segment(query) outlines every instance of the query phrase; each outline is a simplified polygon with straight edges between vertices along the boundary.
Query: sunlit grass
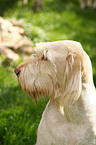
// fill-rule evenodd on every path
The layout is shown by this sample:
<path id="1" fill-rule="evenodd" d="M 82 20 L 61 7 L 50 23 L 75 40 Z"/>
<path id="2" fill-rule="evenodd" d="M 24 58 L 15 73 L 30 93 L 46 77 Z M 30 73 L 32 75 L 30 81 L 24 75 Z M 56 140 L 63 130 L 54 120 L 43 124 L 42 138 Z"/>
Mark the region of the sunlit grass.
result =
<path id="1" fill-rule="evenodd" d="M 36 102 L 31 100 L 27 95 L 27 94 L 23 92 L 19 86 L 16 78 L 12 68 L 8 67 L 3 67 L 3 65 L 0 69 L 0 145 L 23 145 L 35 144 L 36 138 L 36 133 L 37 127 L 41 117 L 42 111 L 43 111 L 48 100 L 46 98 L 45 102 L 43 99 L 38 100 L 38 104 L 36 104 Z"/>

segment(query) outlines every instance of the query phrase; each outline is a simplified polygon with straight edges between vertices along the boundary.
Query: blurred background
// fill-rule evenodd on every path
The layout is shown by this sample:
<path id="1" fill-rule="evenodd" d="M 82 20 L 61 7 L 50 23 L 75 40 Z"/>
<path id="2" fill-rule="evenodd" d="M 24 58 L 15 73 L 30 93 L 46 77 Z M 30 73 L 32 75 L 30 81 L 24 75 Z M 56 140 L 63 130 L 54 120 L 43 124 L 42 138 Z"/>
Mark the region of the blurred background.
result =
<path id="1" fill-rule="evenodd" d="M 18 82 L 14 73 L 14 69 L 23 61 L 29 58 L 30 54 L 34 52 L 35 43 L 40 42 L 48 41 L 67 40 L 65 39 L 79 41 L 82 45 L 84 49 L 90 57 L 92 62 L 94 77 L 93 75 L 95 86 L 96 84 L 96 14 L 95 1 L 93 1 L 91 5 L 91 0 L 88 2 L 82 3 L 78 0 L 0 0 L 0 145 L 35 145 L 36 139 L 36 133 L 41 117 L 43 111 L 48 101 L 48 98 L 43 99 L 39 99 L 37 105 L 34 100 L 30 99 L 26 93 L 22 91 L 19 86 Z"/>

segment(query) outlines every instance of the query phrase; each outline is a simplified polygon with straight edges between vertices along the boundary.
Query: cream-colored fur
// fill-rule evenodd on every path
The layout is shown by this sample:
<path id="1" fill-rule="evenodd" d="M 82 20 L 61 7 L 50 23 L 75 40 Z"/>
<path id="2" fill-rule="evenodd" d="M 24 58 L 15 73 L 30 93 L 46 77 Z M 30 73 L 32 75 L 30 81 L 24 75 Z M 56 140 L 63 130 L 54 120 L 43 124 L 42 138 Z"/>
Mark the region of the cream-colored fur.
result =
<path id="1" fill-rule="evenodd" d="M 21 72 L 17 74 L 19 83 L 22 89 L 27 91 L 28 94 L 35 99 L 40 96 L 49 96 L 50 99 L 42 116 L 38 129 L 37 137 L 37 141 L 36 145 L 96 145 L 96 95 L 95 88 L 93 82 L 93 78 L 91 62 L 88 56 L 83 49 L 80 43 L 78 42 L 66 40 L 67 41 L 61 41 L 42 43 L 37 44 L 35 50 L 36 54 L 32 56 L 30 60 L 19 65 L 15 72 Z"/>

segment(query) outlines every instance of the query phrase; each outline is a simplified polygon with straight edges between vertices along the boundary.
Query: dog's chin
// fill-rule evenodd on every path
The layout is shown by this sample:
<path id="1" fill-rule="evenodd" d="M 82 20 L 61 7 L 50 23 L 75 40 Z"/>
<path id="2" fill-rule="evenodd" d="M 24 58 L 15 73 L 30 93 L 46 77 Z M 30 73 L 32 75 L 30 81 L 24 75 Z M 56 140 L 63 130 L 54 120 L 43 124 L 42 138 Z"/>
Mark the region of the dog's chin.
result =
<path id="1" fill-rule="evenodd" d="M 39 98 L 43 97 L 43 98 L 47 96 L 49 97 L 53 96 L 52 93 L 53 95 L 53 91 L 47 88 L 38 87 L 35 85 L 34 84 L 36 83 L 32 82 L 34 83 L 29 83 L 29 81 L 25 83 L 25 80 L 23 83 L 20 78 L 19 80 L 18 78 L 19 84 L 20 86 L 23 91 L 28 93 L 28 96 L 36 100 Z"/>
<path id="2" fill-rule="evenodd" d="M 37 91 L 32 91 L 26 90 L 27 94 L 28 92 L 29 97 L 34 98 L 32 99 L 37 100 L 38 97 L 39 99 L 39 93 L 35 92 Z"/>
<path id="3" fill-rule="evenodd" d="M 42 91 L 41 93 L 41 91 L 37 92 L 36 90 L 31 91 L 33 90 L 29 91 L 31 90 L 25 90 L 28 94 L 28 96 L 36 101 L 38 101 L 39 98 L 46 98 L 44 97 L 48 96 L 48 94 Z"/>

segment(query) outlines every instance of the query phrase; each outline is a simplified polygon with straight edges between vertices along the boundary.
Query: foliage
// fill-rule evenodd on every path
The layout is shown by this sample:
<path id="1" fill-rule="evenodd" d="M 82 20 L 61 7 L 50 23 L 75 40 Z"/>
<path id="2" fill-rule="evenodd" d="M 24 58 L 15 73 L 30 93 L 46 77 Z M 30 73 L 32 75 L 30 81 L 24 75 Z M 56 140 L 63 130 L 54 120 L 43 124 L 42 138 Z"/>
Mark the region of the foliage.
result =
<path id="1" fill-rule="evenodd" d="M 90 8 L 82 10 L 81 9 L 77 0 L 44 0 L 44 9 L 38 13 L 34 13 L 32 8 L 33 6 L 33 1 L 29 0 L 29 4 L 25 6 L 22 4 L 22 0 L 17 1 L 13 1 L 16 3 L 12 4 L 12 6 L 8 0 L 5 1 L 9 2 L 8 5 L 5 5 L 5 8 L 1 7 L 2 9 L 2 16 L 9 19 L 15 19 L 19 20 L 23 22 L 25 31 L 27 35 L 34 43 L 35 45 L 35 42 L 46 41 L 52 41 L 68 39 L 79 41 L 83 46 L 83 47 L 90 57 L 93 65 L 94 79 L 95 85 L 96 83 L 96 62 L 95 64 L 96 58 L 96 22 L 96 15 L 95 17 L 96 10 Z M 34 145 L 36 140 L 36 132 L 41 116 L 42 113 L 45 107 L 48 100 L 48 99 L 44 101 L 43 99 L 40 99 L 37 104 L 27 96 L 27 94 L 23 92 L 19 86 L 16 78 L 14 72 L 14 68 L 23 60 L 19 60 L 21 61 L 15 63 L 11 63 L 11 66 L 6 66 L 3 64 L 0 68 L 0 145 L 27 145 L 31 144 Z M 5 59 L 4 57 L 1 59 Z"/>

